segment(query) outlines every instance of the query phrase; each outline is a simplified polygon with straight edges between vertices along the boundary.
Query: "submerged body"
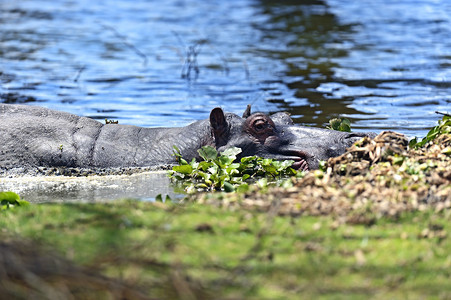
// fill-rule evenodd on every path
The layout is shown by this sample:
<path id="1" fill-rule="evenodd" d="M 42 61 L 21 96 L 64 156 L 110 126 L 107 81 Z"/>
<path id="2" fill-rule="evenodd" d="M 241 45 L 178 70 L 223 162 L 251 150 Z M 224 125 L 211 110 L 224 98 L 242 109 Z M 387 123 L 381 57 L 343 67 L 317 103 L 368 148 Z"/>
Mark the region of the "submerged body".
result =
<path id="1" fill-rule="evenodd" d="M 254 155 L 277 159 L 291 159 L 295 161 L 293 167 L 300 169 L 313 169 L 318 167 L 318 162 L 341 154 L 354 142 L 366 135 L 359 133 L 347 133 L 294 125 L 287 114 L 281 113 L 270 116 L 260 113 L 251 114 L 249 108 L 242 117 L 229 113 L 225 113 L 219 108 L 212 109 L 209 120 L 197 121 L 185 127 L 173 128 L 146 128 L 128 125 L 112 124 L 103 124 L 92 119 L 36 106 L 0 104 L 0 169 L 4 172 L 14 168 L 30 169 L 40 167 L 111 168 L 155 167 L 169 165 L 177 163 L 173 154 L 173 146 L 177 146 L 185 159 L 199 158 L 197 150 L 206 145 L 214 146 L 220 151 L 230 147 L 238 147 L 242 149 L 242 156 Z"/>

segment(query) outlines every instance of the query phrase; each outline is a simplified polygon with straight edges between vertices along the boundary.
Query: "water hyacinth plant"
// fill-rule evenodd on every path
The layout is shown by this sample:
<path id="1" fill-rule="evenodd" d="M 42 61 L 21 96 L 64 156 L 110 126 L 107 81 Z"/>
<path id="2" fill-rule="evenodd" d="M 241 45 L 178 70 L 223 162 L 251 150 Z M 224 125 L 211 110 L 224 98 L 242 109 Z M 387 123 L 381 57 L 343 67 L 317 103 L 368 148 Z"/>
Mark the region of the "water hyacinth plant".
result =
<path id="1" fill-rule="evenodd" d="M 179 165 L 174 167 L 169 173 L 171 179 L 182 186 L 186 192 L 191 193 L 198 191 L 224 191 L 228 192 L 237 191 L 247 191 L 249 188 L 249 183 L 254 182 L 258 185 L 263 187 L 272 184 L 289 185 L 290 181 L 285 179 L 292 176 L 302 177 L 304 172 L 294 170 L 291 166 L 295 161 L 290 160 L 280 161 L 262 158 L 256 156 L 244 157 L 237 163 L 237 154 L 241 153 L 241 149 L 236 147 L 230 148 L 220 153 L 214 148 L 210 146 L 205 146 L 198 150 L 198 152 L 203 161 L 198 162 L 194 159 L 188 162 L 183 158 L 178 148 L 174 146 L 174 154 L 177 158 Z"/>
<path id="2" fill-rule="evenodd" d="M 328 129 L 345 132 L 351 132 L 351 124 L 348 118 L 334 118 L 330 120 L 329 121 L 329 126 L 326 126 L 327 130 Z"/>
<path id="3" fill-rule="evenodd" d="M 446 134 L 450 134 L 451 132 L 451 116 L 447 114 L 444 114 L 443 119 L 438 122 L 439 124 L 431 129 L 424 138 L 419 141 L 416 137 L 412 139 L 409 143 L 409 147 L 417 149 L 425 145 L 429 142 L 433 141 L 434 139 L 440 135 Z"/>
<path id="4" fill-rule="evenodd" d="M 0 211 L 3 210 L 11 209 L 18 206 L 26 206 L 30 204 L 27 201 L 21 200 L 19 195 L 15 193 L 10 191 L 5 191 L 7 192 L 0 192 Z"/>

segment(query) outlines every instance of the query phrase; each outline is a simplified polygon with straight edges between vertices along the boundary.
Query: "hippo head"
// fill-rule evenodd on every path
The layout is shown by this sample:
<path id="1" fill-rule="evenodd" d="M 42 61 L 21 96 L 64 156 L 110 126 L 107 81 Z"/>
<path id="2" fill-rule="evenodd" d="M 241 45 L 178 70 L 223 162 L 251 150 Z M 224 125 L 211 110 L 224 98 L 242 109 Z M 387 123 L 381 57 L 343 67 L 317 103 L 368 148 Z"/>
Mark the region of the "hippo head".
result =
<path id="1" fill-rule="evenodd" d="M 248 106 L 242 118 L 234 114 L 228 113 L 224 114 L 221 108 L 217 108 L 213 109 L 210 115 L 210 123 L 215 141 L 216 148 L 221 152 L 228 148 L 235 147 L 241 148 L 242 152 L 238 158 L 248 156 L 254 155 L 265 158 L 271 158 L 277 160 L 294 160 L 293 169 L 308 170 L 307 154 L 294 146 L 295 136 L 289 132 L 289 126 L 294 124 L 291 119 L 286 113 L 280 113 L 270 116 L 263 113 L 250 114 L 250 106 Z"/>
<path id="2" fill-rule="evenodd" d="M 229 113 L 224 114 L 221 108 L 212 109 L 210 116 L 210 123 L 215 141 L 215 145 L 219 152 L 231 147 L 237 147 L 242 149 L 241 157 L 254 155 L 277 160 L 293 160 L 293 168 L 299 170 L 317 169 L 320 161 L 343 154 L 352 144 L 365 136 L 374 137 L 375 133 L 352 133 L 295 125 L 287 113 L 277 113 L 270 116 L 263 113 L 251 113 L 249 105 L 242 117 Z"/>

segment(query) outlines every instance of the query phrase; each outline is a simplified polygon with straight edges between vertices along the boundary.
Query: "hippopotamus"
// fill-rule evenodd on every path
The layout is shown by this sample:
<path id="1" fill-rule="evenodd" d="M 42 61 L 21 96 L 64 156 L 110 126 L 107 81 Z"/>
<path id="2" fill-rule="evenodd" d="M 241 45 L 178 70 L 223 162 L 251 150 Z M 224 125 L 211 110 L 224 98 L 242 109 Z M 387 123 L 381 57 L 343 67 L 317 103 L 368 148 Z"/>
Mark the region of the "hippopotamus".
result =
<path id="1" fill-rule="evenodd" d="M 124 168 L 169 166 L 178 163 L 172 147 L 177 146 L 185 160 L 200 159 L 197 149 L 207 145 L 213 146 L 220 152 L 231 147 L 238 147 L 242 149 L 240 157 L 257 155 L 261 157 L 279 160 L 293 160 L 293 169 L 309 170 L 318 168 L 319 161 L 345 153 L 345 149 L 361 138 L 373 134 L 361 133 L 350 133 L 295 125 L 287 113 L 277 113 L 270 115 L 258 112 L 252 114 L 249 105 L 242 116 L 231 113 L 226 113 L 219 107 L 212 109 L 209 119 L 197 121 L 184 127 L 168 128 L 147 128 L 129 125 L 115 124 L 105 124 L 90 118 L 36 106 L 8 104 L 0 104 L 0 169 L 4 172 L 14 168 L 24 170 L 47 167 L 86 168 L 92 169 L 101 168 Z"/>

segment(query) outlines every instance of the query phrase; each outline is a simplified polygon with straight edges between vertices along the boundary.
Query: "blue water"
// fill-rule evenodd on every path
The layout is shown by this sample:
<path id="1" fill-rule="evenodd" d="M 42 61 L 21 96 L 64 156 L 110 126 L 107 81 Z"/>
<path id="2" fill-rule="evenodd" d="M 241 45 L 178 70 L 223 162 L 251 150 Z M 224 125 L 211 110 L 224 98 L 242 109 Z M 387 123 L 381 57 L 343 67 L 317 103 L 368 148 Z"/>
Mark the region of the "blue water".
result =
<path id="1" fill-rule="evenodd" d="M 144 126 L 182 126 L 196 120 L 207 118 L 211 109 L 219 105 L 229 112 L 241 113 L 249 102 L 255 110 L 270 112 L 282 110 L 290 112 L 297 123 L 321 127 L 331 118 L 339 115 L 349 117 L 356 131 L 395 130 L 411 136 L 424 136 L 440 117 L 434 111 L 451 112 L 451 1 L 393 1 L 389 0 L 369 1 L 339 0 L 317 1 L 271 1 L 233 0 L 229 1 L 173 0 L 164 1 L 0 0 L 0 101 L 44 106 L 102 120 L 106 118 L 116 120 L 120 123 Z"/>

